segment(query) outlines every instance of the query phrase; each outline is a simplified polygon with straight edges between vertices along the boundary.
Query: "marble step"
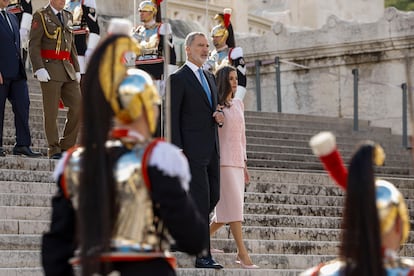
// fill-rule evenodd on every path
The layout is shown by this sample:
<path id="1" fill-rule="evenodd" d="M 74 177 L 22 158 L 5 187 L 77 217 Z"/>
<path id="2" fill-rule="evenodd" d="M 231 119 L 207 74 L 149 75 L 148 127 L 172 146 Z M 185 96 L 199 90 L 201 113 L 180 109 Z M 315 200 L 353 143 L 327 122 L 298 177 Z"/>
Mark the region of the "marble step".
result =
<path id="1" fill-rule="evenodd" d="M 54 182 L 51 171 L 36 171 L 35 173 L 29 170 L 14 170 L 0 169 L 1 180 L 4 181 L 8 181 L 29 182 L 33 182 L 52 183 Z"/>
<path id="2" fill-rule="evenodd" d="M 296 270 L 304 269 L 319 262 L 333 258 L 334 255 L 311 255 L 306 257 L 295 254 L 250 254 L 252 261 L 256 264 L 260 266 L 260 269 L 290 269 L 294 266 Z M 7 268 L 23 267 L 28 268 L 38 268 L 41 266 L 40 261 L 40 250 L 0 250 L 0 268 Z M 215 260 L 222 264 L 227 269 L 240 269 L 240 265 L 235 262 L 235 253 L 223 253 L 214 255 Z M 195 258 L 184 253 L 178 252 L 174 252 L 175 257 L 176 255 L 178 268 L 185 268 L 194 270 L 194 262 Z"/>
<path id="3" fill-rule="evenodd" d="M 256 159 L 248 158 L 247 162 L 247 166 L 255 169 L 263 168 L 268 170 L 273 169 L 283 170 L 281 169 L 290 170 L 295 170 L 299 171 L 303 170 L 308 171 L 323 171 L 323 165 L 317 160 L 314 162 L 307 162 L 284 160 L 270 160 Z M 404 167 L 397 167 L 399 166 L 391 167 L 379 167 L 375 168 L 376 173 L 384 175 L 392 175 L 411 176 L 413 175 L 413 171 L 412 167 L 408 165 Z"/>
<path id="4" fill-rule="evenodd" d="M 308 131 L 304 130 L 301 132 L 294 132 L 272 131 L 263 131 L 246 129 L 246 136 L 251 138 L 255 138 L 268 139 L 271 141 L 276 140 L 283 140 L 304 141 L 308 142 L 312 136 L 319 132 L 312 133 Z M 382 137 L 378 135 L 373 135 L 370 139 L 375 141 L 386 147 L 394 146 L 395 144 L 401 142 L 400 137 L 394 136 L 386 137 Z M 339 145 L 342 144 L 352 145 L 354 146 L 367 138 L 358 137 L 354 137 L 350 135 L 346 135 L 337 137 L 337 142 Z M 339 150 L 342 148 L 338 146 Z"/>
<path id="5" fill-rule="evenodd" d="M 247 145 L 254 144 L 270 146 L 285 146 L 305 148 L 309 148 L 309 141 L 312 135 L 309 135 L 309 137 L 303 137 L 300 139 L 293 133 L 287 134 L 280 138 L 273 138 L 261 137 L 250 135 L 246 136 Z M 375 141 L 381 144 L 384 149 L 385 153 L 392 152 L 402 153 L 405 152 L 408 154 L 408 149 L 403 148 L 401 140 L 396 142 L 392 142 L 386 143 L 386 141 L 379 141 L 376 138 Z M 348 150 L 354 149 L 357 144 L 363 140 L 356 139 L 354 142 L 345 141 L 337 140 L 337 145 L 340 152 L 343 150 L 349 151 Z"/>
<path id="6" fill-rule="evenodd" d="M 305 130 L 310 133 L 317 133 L 321 131 L 333 131 L 335 135 L 340 136 L 365 137 L 372 137 L 372 135 L 383 135 L 388 137 L 392 137 L 391 129 L 387 128 L 375 127 L 368 127 L 354 131 L 352 126 L 340 122 L 339 120 L 338 124 L 314 123 L 316 121 L 298 122 L 292 119 L 281 120 L 277 120 L 277 124 L 269 124 L 261 123 L 261 121 L 251 117 L 245 117 L 246 129 L 264 131 L 296 132 L 302 132 Z"/>
<path id="7" fill-rule="evenodd" d="M 247 152 L 255 154 L 265 153 L 284 154 L 312 155 L 316 158 L 313 153 L 311 148 L 309 146 L 305 147 L 298 147 L 275 145 L 268 145 L 252 144 L 248 144 L 247 147 Z M 408 150 L 403 149 L 399 151 L 392 151 L 386 154 L 386 164 L 389 161 L 400 161 L 404 160 L 404 162 L 410 163 L 410 156 Z M 341 147 L 340 152 L 345 162 L 347 163 L 350 157 L 354 151 L 355 147 L 350 145 L 348 148 Z"/>
<path id="8" fill-rule="evenodd" d="M 0 181 L 0 193 L 4 193 L 27 194 L 50 194 L 50 195 L 54 194 L 58 186 L 54 183 L 50 183 L 28 182 L 6 181 Z"/>
<path id="9" fill-rule="evenodd" d="M 295 276 L 299 274 L 300 270 L 284 269 L 279 269 L 275 270 L 269 269 L 257 269 L 253 270 L 243 269 L 224 269 L 219 271 L 213 270 L 204 269 L 186 268 L 177 268 L 177 276 L 195 276 L 193 275 L 202 276 L 276 276 L 274 275 L 283 276 Z M 44 274 L 42 268 L 37 267 L 35 268 L 0 268 L 0 275 L 5 276 L 43 276 Z"/>
<path id="10" fill-rule="evenodd" d="M 318 162 L 322 164 L 319 159 L 319 158 L 314 155 L 310 153 L 303 154 L 293 153 L 277 153 L 269 152 L 247 151 L 247 156 L 248 160 L 250 159 L 273 160 L 279 160 L 298 161 L 308 163 Z M 407 154 L 397 156 L 400 158 L 391 159 L 387 158 L 387 162 L 380 168 L 387 167 L 410 167 L 410 161 L 408 163 L 410 156 Z"/>

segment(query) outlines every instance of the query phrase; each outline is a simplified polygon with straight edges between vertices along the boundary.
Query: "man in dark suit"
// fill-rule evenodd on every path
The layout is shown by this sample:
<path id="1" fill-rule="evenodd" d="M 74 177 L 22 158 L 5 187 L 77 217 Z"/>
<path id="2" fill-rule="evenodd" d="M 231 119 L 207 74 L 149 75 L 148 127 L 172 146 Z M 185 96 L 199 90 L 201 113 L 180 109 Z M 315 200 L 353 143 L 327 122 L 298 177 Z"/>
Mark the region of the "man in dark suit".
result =
<path id="1" fill-rule="evenodd" d="M 219 199 L 220 186 L 219 179 L 219 150 L 217 126 L 223 123 L 224 117 L 221 112 L 216 111 L 217 101 L 217 89 L 213 75 L 201 69 L 208 56 L 209 46 L 206 35 L 198 32 L 193 32 L 186 37 L 185 46 L 187 58 L 185 64 L 170 76 L 171 90 L 171 136 L 172 142 L 182 149 L 189 161 L 192 177 L 190 184 L 190 193 L 193 197 L 202 216 L 209 222 L 209 215 L 214 208 Z M 196 258 L 195 267 L 220 269 L 223 267 L 213 260 L 210 251 L 210 241 L 209 230 L 208 226 L 205 230 L 205 241 L 208 252 L 203 256 Z"/>
<path id="2" fill-rule="evenodd" d="M 28 123 L 29 117 L 29 107 L 30 103 L 27 84 L 27 78 L 21 56 L 20 47 L 20 42 L 19 23 L 17 17 L 6 10 L 10 0 L 0 0 L 0 55 L 0 156 L 5 156 L 5 152 L 2 147 L 4 142 L 2 140 L 3 134 L 4 115 L 6 99 L 10 100 L 14 114 L 16 134 L 16 143 L 13 149 L 13 154 L 18 155 L 24 155 L 30 157 L 37 157 L 42 154 L 34 152 L 30 149 L 31 141 L 31 137 Z"/>

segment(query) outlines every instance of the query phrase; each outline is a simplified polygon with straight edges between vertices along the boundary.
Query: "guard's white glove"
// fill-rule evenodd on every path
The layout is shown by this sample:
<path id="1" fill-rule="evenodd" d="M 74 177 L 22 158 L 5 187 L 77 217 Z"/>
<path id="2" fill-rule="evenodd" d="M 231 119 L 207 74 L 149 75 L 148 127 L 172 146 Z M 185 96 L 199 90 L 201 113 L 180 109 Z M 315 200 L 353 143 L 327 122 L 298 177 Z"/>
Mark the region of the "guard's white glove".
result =
<path id="1" fill-rule="evenodd" d="M 76 80 L 79 84 L 81 80 L 81 73 L 80 72 L 76 72 Z"/>
<path id="2" fill-rule="evenodd" d="M 35 73 L 36 78 L 41 82 L 47 82 L 51 79 L 49 75 L 47 70 L 44 68 L 40 68 L 42 69 L 38 69 Z"/>
<path id="3" fill-rule="evenodd" d="M 20 34 L 21 48 L 27 49 L 28 47 L 29 30 L 24 28 L 20 28 Z"/>

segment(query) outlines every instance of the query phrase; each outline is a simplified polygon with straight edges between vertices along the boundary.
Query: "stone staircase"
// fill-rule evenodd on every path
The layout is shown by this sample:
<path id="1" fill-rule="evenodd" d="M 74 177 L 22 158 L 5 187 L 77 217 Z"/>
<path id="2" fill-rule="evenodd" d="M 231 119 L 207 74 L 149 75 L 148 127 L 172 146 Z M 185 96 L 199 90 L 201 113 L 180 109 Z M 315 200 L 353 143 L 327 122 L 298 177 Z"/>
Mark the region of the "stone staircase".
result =
<path id="1" fill-rule="evenodd" d="M 347 163 L 357 142 L 366 139 L 371 139 L 382 144 L 387 155 L 385 166 L 377 169 L 378 175 L 394 183 L 402 192 L 406 198 L 411 217 L 414 209 L 414 178 L 409 150 L 403 149 L 401 136 L 392 135 L 389 129 L 375 127 L 371 127 L 368 121 L 360 121 L 358 132 L 352 131 L 352 120 L 312 116 L 246 111 L 248 151 L 248 165 L 251 176 L 251 182 L 246 188 L 244 234 L 245 242 L 254 263 L 259 265 L 260 269 L 248 270 L 242 269 L 235 261 L 236 248 L 228 227 L 221 228 L 212 239 L 212 247 L 225 250 L 220 254 L 214 254 L 215 259 L 224 265 L 225 269 L 218 271 L 193 268 L 194 258 L 179 252 L 173 253 L 177 256 L 179 267 L 178 276 L 200 275 L 253 276 L 296 275 L 301 271 L 320 262 L 334 258 L 339 244 L 342 209 L 344 199 L 342 191 L 336 187 L 324 171 L 319 161 L 312 153 L 308 145 L 309 138 L 321 130 L 332 130 L 337 136 L 338 147 Z M 51 177 L 56 161 L 46 158 L 46 147 L 42 123 L 42 108 L 40 91 L 38 82 L 30 78 L 29 85 L 31 93 L 31 116 L 30 123 L 33 140 L 33 149 L 42 152 L 45 156 L 34 159 L 9 155 L 0 160 L 0 276 L 43 275 L 40 263 L 40 235 L 49 228 L 50 210 L 50 200 L 55 191 L 55 185 Z M 4 138 L 4 146 L 10 153 L 14 143 L 14 131 L 12 113 L 9 105 L 6 111 Z M 408 243 L 402 247 L 401 255 L 414 257 L 414 235 L 411 231 Z M 65 111 L 61 111 L 59 122 L 63 124 Z"/>

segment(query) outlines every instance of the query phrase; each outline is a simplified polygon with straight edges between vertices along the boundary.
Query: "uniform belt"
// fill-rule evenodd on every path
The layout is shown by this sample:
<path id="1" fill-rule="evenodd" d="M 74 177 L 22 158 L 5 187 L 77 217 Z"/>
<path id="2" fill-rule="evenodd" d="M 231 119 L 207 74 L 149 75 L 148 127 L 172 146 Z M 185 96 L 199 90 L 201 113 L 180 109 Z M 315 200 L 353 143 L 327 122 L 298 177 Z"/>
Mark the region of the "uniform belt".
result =
<path id="1" fill-rule="evenodd" d="M 7 8 L 7 12 L 8 11 L 14 14 L 21 13 L 23 12 L 23 8 L 18 4 L 15 4 L 10 6 Z"/>
<path id="2" fill-rule="evenodd" d="M 41 50 L 41 54 L 42 58 L 49 59 L 63 60 L 67 60 L 71 61 L 70 52 L 66 51 L 63 51 L 57 52 L 54 50 Z"/>

